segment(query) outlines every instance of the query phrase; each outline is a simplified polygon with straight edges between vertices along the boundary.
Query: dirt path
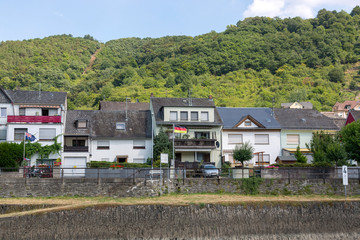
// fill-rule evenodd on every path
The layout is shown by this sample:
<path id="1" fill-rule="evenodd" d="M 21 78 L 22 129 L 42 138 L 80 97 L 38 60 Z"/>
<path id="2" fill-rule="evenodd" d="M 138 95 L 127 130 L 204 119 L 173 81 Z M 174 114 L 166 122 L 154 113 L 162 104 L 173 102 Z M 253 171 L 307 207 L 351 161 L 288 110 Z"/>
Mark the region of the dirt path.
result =
<path id="1" fill-rule="evenodd" d="M 96 59 L 97 54 L 101 51 L 102 47 L 100 47 L 100 48 L 96 50 L 94 54 L 91 55 L 90 62 L 89 64 L 82 74 L 84 75 L 85 74 L 90 70 L 91 70 L 92 67 Z"/>

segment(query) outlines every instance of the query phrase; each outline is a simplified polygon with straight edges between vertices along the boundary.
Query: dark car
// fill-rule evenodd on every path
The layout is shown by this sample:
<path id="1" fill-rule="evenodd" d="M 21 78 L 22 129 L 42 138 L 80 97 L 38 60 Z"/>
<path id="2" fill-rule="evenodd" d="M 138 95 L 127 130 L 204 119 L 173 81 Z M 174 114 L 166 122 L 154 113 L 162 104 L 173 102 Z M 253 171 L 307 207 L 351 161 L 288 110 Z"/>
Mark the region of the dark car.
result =
<path id="1" fill-rule="evenodd" d="M 209 164 L 205 164 L 200 167 L 202 175 L 202 176 L 206 178 L 207 177 L 219 177 L 220 173 L 219 169 L 218 169 L 213 165 Z"/>

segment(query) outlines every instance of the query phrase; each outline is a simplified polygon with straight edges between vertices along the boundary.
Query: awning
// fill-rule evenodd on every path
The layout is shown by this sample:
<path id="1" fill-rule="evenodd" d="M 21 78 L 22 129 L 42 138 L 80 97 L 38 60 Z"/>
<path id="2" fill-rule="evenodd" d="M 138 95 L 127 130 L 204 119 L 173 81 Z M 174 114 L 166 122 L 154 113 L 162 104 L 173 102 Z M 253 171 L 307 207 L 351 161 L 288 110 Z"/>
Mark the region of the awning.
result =
<path id="1" fill-rule="evenodd" d="M 284 148 L 282 149 L 292 153 L 296 152 L 298 150 L 295 148 Z M 309 149 L 305 148 L 300 148 L 300 152 L 311 153 L 311 151 Z"/>
<path id="2" fill-rule="evenodd" d="M 57 108 L 55 109 L 60 108 L 60 106 L 52 105 L 20 105 L 20 108 Z"/>

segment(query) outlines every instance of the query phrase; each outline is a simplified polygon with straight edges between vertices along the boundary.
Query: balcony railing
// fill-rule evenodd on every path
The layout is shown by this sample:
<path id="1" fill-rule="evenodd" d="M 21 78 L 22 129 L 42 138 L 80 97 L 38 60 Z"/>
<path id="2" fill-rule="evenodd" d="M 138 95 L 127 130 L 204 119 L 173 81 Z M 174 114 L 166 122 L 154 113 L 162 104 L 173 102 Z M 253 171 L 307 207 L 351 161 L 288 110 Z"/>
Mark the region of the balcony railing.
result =
<path id="1" fill-rule="evenodd" d="M 177 148 L 185 148 L 208 149 L 212 149 L 216 148 L 215 141 L 216 143 L 216 139 L 175 139 L 174 143 L 174 147 Z"/>
<path id="2" fill-rule="evenodd" d="M 61 116 L 22 116 L 8 115 L 7 120 L 7 122 L 12 123 L 18 122 L 35 123 L 61 123 Z"/>
<path id="3" fill-rule="evenodd" d="M 64 148 L 64 152 L 88 152 L 88 146 L 66 146 L 65 144 Z"/>

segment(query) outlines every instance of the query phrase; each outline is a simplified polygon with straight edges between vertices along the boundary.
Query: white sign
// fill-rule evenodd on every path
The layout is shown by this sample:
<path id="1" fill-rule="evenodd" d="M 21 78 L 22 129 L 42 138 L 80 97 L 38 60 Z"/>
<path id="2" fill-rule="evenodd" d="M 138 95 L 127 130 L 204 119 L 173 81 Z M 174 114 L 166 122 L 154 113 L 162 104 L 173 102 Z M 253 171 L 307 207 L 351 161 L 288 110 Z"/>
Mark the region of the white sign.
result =
<path id="1" fill-rule="evenodd" d="M 343 181 L 343 185 L 348 185 L 348 171 L 347 166 L 342 166 L 342 173 Z"/>
<path id="2" fill-rule="evenodd" d="M 161 153 L 160 159 L 161 163 L 169 164 L 168 163 L 168 154 L 166 153 Z"/>

